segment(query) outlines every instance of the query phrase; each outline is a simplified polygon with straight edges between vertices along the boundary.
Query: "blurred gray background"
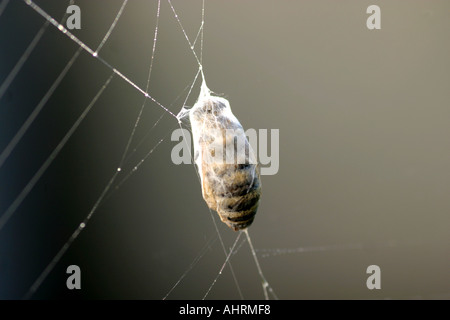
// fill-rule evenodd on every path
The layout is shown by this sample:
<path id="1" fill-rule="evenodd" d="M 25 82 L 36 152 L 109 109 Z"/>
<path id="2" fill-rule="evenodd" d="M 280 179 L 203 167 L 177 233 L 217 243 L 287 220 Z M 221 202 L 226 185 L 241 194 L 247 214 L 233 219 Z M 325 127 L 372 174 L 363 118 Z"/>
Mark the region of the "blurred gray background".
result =
<path id="1" fill-rule="evenodd" d="M 249 231 L 266 277 L 280 299 L 436 299 L 450 297 L 449 227 L 450 223 L 450 104 L 449 1 L 230 1 L 206 0 L 203 63 L 209 88 L 227 98 L 244 128 L 280 129 L 280 167 L 277 175 L 262 177 L 263 195 L 256 219 Z M 147 102 L 131 150 L 137 147 L 115 182 L 120 182 L 141 159 L 146 161 L 100 205 L 90 222 L 33 297 L 39 299 L 162 299 L 184 273 L 184 277 L 168 299 L 201 299 L 226 261 L 193 165 L 174 165 L 170 160 L 172 131 L 179 127 L 176 120 L 153 103 Z M 0 299 L 16 299 L 22 296 L 91 209 L 118 166 L 145 97 L 116 75 L 70 140 L 0 233 Z M 83 51 L 25 136 L 0 170 L 0 213 L 5 211 L 111 75 L 112 70 Z M 76 44 L 50 25 L 0 102 L 0 150 L 4 149 L 78 48 Z M 180 110 L 199 66 L 166 0 L 162 1 L 149 94 L 175 114 Z M 98 55 L 145 90 L 153 42 L 157 1 L 132 0 L 128 3 L 115 29 Z M 0 18 L 0 81 L 4 80 L 45 21 L 22 1 L 10 1 Z M 81 7 L 82 29 L 73 33 L 95 50 L 117 14 L 122 1 L 75 1 Z M 263 291 L 247 242 L 230 258 L 242 293 L 245 299 L 263 299 Z M 191 41 L 195 38 L 201 23 L 202 1 L 176 1 L 172 2 Z M 227 267 L 209 294 L 208 299 L 240 299 L 239 293 Z M 78 264 L 82 272 L 82 290 L 70 291 L 65 287 L 67 265 Z M 381 7 L 381 30 L 366 29 L 366 8 L 373 3 Z M 381 290 L 366 289 L 366 268 L 373 263 L 381 268 Z M 35 1 L 59 22 L 67 6 L 67 1 Z M 215 217 L 226 248 L 231 247 L 237 235 Z M 200 88 L 198 81 L 186 103 L 194 104 Z M 201 259 L 190 269 L 190 263 L 201 254 Z"/>

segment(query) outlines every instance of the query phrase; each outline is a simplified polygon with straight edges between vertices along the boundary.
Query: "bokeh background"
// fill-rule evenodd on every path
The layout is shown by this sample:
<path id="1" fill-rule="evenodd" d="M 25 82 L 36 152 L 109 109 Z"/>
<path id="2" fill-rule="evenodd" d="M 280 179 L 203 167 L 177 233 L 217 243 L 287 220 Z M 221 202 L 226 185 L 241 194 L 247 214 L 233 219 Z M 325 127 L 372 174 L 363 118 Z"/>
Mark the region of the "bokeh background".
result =
<path id="1" fill-rule="evenodd" d="M 263 197 L 250 234 L 266 277 L 280 299 L 431 299 L 450 298 L 450 144 L 450 84 L 449 1 L 439 1 L 233 1 L 206 0 L 203 63 L 209 88 L 230 100 L 231 107 L 245 128 L 280 129 L 280 167 L 277 175 L 262 177 Z M 115 182 L 120 182 L 140 160 L 146 159 L 100 206 L 89 223 L 32 298 L 43 299 L 162 299 L 184 273 L 184 277 L 168 299 L 202 299 L 226 259 L 210 214 L 202 198 L 200 185 L 193 165 L 173 165 L 169 154 L 176 143 L 169 139 L 178 122 L 153 103 L 147 102 L 131 150 L 137 147 Z M 91 209 L 116 170 L 145 97 L 116 75 L 56 159 L 0 232 L 0 299 L 20 299 Z M 0 170 L 0 213 L 7 209 L 113 72 L 98 60 L 83 51 L 31 127 Z M 50 25 L 0 101 L 0 149 L 3 150 L 64 68 L 79 46 Z M 199 67 L 167 1 L 162 0 L 149 94 L 176 114 L 181 108 Z M 116 27 L 98 55 L 145 90 L 156 22 L 157 1 L 132 0 L 128 3 Z M 22 1 L 9 1 L 0 19 L 0 83 L 4 80 L 46 21 Z M 79 1 L 82 28 L 73 33 L 93 49 L 97 48 L 122 5 L 121 1 Z M 244 299 L 263 299 L 263 292 L 248 244 L 242 242 L 231 260 Z M 202 1 L 172 1 L 189 38 L 194 40 L 202 21 Z M 240 299 L 239 293 L 227 267 L 207 297 L 211 299 Z M 67 265 L 79 265 L 82 273 L 82 290 L 72 291 L 66 289 Z M 35 2 L 59 22 L 69 2 L 43 0 Z M 366 8 L 373 3 L 381 7 L 381 30 L 366 29 Z M 373 263 L 381 268 L 381 290 L 366 289 L 366 268 Z M 216 219 L 225 247 L 230 248 L 237 235 Z M 186 103 L 193 105 L 200 87 L 198 81 Z M 202 258 L 190 269 L 192 260 Z"/>

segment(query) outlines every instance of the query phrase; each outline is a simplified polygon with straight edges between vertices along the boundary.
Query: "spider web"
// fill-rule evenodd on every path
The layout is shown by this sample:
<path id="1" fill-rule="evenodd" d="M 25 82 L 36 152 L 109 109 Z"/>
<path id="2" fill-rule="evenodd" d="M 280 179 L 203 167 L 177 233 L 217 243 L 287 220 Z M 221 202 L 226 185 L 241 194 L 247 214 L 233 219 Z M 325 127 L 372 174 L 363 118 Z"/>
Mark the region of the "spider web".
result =
<path id="1" fill-rule="evenodd" d="M 73 65 L 76 65 L 79 55 L 84 51 L 99 61 L 110 71 L 110 75 L 93 97 L 81 114 L 52 151 L 48 157 L 15 199 L 7 208 L 1 219 L 1 227 L 6 226 L 23 202 L 65 146 L 94 106 L 101 98 L 103 92 L 108 90 L 113 80 L 114 76 L 126 83 L 145 98 L 139 110 L 121 158 L 114 173 L 98 197 L 87 215 L 41 273 L 27 292 L 24 298 L 31 298 L 46 280 L 75 241 L 101 205 L 133 175 L 154 151 L 167 137 L 167 133 L 147 150 L 144 156 L 139 155 L 130 169 L 126 167 L 129 161 L 138 152 L 138 148 L 145 143 L 145 139 L 154 135 L 153 131 L 160 123 L 166 114 L 175 118 L 175 114 L 152 96 L 148 94 L 155 55 L 156 44 L 160 41 L 158 37 L 160 10 L 161 4 L 159 0 L 155 9 L 156 23 L 154 30 L 154 35 L 149 42 L 153 44 L 148 70 L 148 76 L 145 90 L 121 72 L 115 64 L 111 65 L 100 52 L 112 37 L 114 29 L 119 21 L 128 1 L 123 1 L 111 25 L 95 51 L 88 43 L 80 40 L 83 36 L 64 28 L 65 14 L 61 24 L 53 18 L 52 14 L 40 7 L 37 3 L 30 1 L 25 1 L 35 12 L 45 18 L 44 24 L 31 42 L 19 61 L 3 83 L 1 93 L 5 93 L 8 88 L 18 74 L 24 64 L 30 60 L 30 56 L 40 41 L 49 25 L 55 27 L 63 34 L 68 36 L 78 47 L 70 59 L 37 106 L 30 114 L 14 137 L 10 140 L 2 154 L 2 164 L 7 160 L 22 138 L 34 124 L 44 106 L 51 100 L 60 85 L 64 86 L 63 82 Z M 201 7 L 201 23 L 195 38 L 192 43 L 172 4 L 169 0 L 169 7 L 181 29 L 182 34 L 189 44 L 192 53 L 200 67 L 195 74 L 194 80 L 191 85 L 181 90 L 181 94 L 172 104 L 176 103 L 182 94 L 186 96 L 180 106 L 185 106 L 195 84 L 201 69 L 200 61 L 202 57 L 203 39 L 204 1 Z M 164 111 L 147 131 L 139 134 L 139 125 L 146 111 L 146 98 Z M 222 273 L 225 265 L 224 263 L 203 297 L 206 298 Z M 221 236 L 214 221 L 215 228 L 221 244 L 225 252 L 227 251 Z M 196 42 L 200 43 L 200 53 L 198 57 L 194 50 Z M 235 275 L 233 275 L 240 296 L 243 298 Z M 65 103 L 73 103 L 72 99 L 65 97 Z M 134 140 L 135 135 L 141 137 L 137 144 Z M 123 171 L 129 171 L 123 177 L 119 178 Z M 175 289 L 176 285 L 165 296 L 165 298 Z M 194 261 L 201 258 L 203 254 L 199 254 Z M 262 273 L 259 264 L 257 264 L 258 271 Z M 50 10 L 50 5 L 46 3 L 47 10 Z M 98 72 L 90 69 L 90 74 Z M 230 257 L 229 253 L 225 262 L 227 263 Z M 267 282 L 262 286 L 266 290 Z M 53 4 L 51 9 L 58 7 Z M 144 40 L 144 36 L 137 39 Z M 237 243 L 238 237 L 235 242 L 234 248 Z M 73 4 L 72 0 L 67 5 Z M 182 278 L 186 275 L 184 271 Z M 6 7 L 6 2 L 2 5 Z"/>
<path id="2" fill-rule="evenodd" d="M 198 95 L 201 78 L 198 61 L 202 62 L 210 88 L 230 95 L 230 103 L 245 127 L 280 128 L 285 113 L 293 119 L 282 134 L 293 137 L 315 135 L 317 146 L 322 140 L 322 132 L 315 132 L 308 123 L 287 110 L 299 109 L 297 101 L 282 100 L 298 87 L 287 81 L 278 94 L 260 91 L 259 87 L 283 79 L 290 71 L 277 51 L 285 44 L 271 30 L 279 30 L 267 23 L 265 45 L 258 48 L 260 31 L 249 24 L 250 33 L 244 37 L 220 17 L 234 17 L 243 21 L 256 12 L 254 6 L 235 2 L 217 12 L 207 0 L 205 21 L 202 10 L 203 1 L 161 1 L 159 10 L 157 1 L 111 1 L 107 2 L 74 1 L 81 9 L 82 29 L 70 31 L 80 42 L 70 38 L 24 1 L 4 1 L 0 3 L 0 42 L 5 50 L 1 51 L 0 77 L 1 164 L 0 297 L 5 298 L 52 298 L 106 298 L 195 299 L 264 298 L 259 274 L 245 240 L 218 222 L 218 234 L 203 201 L 194 166 L 174 166 L 170 160 L 171 132 L 180 126 L 174 117 L 184 105 L 193 106 Z M 299 205 L 299 187 L 302 195 L 312 194 L 323 177 L 316 171 L 312 184 L 302 185 L 300 175 L 299 158 L 286 160 L 287 171 L 274 177 L 263 177 L 262 205 L 250 230 L 266 276 L 282 298 L 349 297 L 440 297 L 448 292 L 439 283 L 448 278 L 446 262 L 441 259 L 448 252 L 446 227 L 449 219 L 434 213 L 435 224 L 415 216 L 411 229 L 397 227 L 389 216 L 381 216 L 375 225 L 386 226 L 378 237 L 379 228 L 362 227 L 368 219 L 340 210 L 339 221 L 325 200 L 313 203 L 303 196 Z M 286 10 L 280 5 L 265 3 L 268 21 L 277 20 L 289 39 L 304 39 L 310 46 L 302 46 L 304 61 L 313 61 L 321 45 L 310 38 L 306 28 L 290 30 L 292 20 L 308 21 L 307 13 L 318 9 L 304 2 L 301 10 Z M 304 89 L 303 95 L 314 101 L 303 101 L 303 116 L 318 120 L 322 105 L 335 105 L 314 91 L 327 85 L 325 77 L 338 69 L 331 64 L 319 80 L 302 64 L 302 80 L 295 79 Z M 395 270 L 385 277 L 394 283 L 395 290 L 371 293 L 365 288 L 365 267 L 383 260 L 382 270 Z M 405 276 L 396 281 L 396 275 L 418 261 L 429 261 L 432 266 L 416 273 L 424 279 L 427 273 L 442 274 L 440 279 L 411 281 Z M 56 23 L 64 20 L 65 10 L 72 1 L 34 1 Z M 66 287 L 66 267 L 72 264 L 80 266 L 82 273 L 82 291 L 69 291 Z M 271 71 L 280 73 L 256 75 L 236 86 L 246 64 L 255 64 L 257 70 L 276 65 Z M 306 149 L 327 158 L 333 157 L 302 140 Z M 252 58 L 260 54 L 270 59 L 259 66 Z M 428 226 L 435 234 L 422 235 L 418 226 Z M 236 90 L 256 93 L 236 100 Z M 298 207 L 302 209 L 302 223 L 297 223 L 293 215 L 300 215 Z M 254 50 L 248 60 L 237 58 L 246 56 L 246 50 Z M 433 86 L 439 89 L 447 78 L 437 77 L 443 81 Z M 234 278 L 227 265 L 228 260 L 233 264 Z M 225 258 L 222 243 L 227 252 L 233 247 L 232 253 Z M 284 145 L 298 147 L 294 139 Z M 296 50 L 295 57 L 285 61 L 301 60 Z M 233 43 L 229 51 L 221 43 Z M 255 40 L 254 49 L 244 45 Z M 288 188 L 279 188 L 295 178 Z M 186 40 L 192 41 L 195 56 Z M 333 165 L 325 163 L 321 168 L 326 170 Z M 411 217 L 399 214 L 398 221 Z M 293 13 L 303 17 L 284 18 Z M 235 39 L 247 39 L 234 46 Z M 332 88 L 330 96 L 340 96 Z M 445 190 L 445 180 L 437 179 Z M 67 248 L 62 247 L 74 235 Z M 445 210 L 449 205 L 438 201 Z M 346 227 L 354 223 L 358 228 Z"/>

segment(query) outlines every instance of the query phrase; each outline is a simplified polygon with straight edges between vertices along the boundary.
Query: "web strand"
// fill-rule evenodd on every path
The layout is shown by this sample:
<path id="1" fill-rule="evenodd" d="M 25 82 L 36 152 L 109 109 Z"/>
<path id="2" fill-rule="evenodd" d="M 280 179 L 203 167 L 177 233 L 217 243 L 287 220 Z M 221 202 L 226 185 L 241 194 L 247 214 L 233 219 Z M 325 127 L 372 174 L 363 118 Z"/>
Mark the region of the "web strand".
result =
<path id="1" fill-rule="evenodd" d="M 0 5 L 0 16 L 2 15 L 7 6 L 9 2 L 9 0 L 5 0 L 1 2 Z"/>
<path id="2" fill-rule="evenodd" d="M 171 288 L 168 293 L 164 296 L 162 300 L 166 300 L 168 297 L 174 290 L 182 281 L 193 268 L 201 259 L 206 253 L 214 243 L 217 239 L 217 237 L 214 237 L 207 241 L 207 242 L 188 267 L 187 270 L 185 270 L 181 276 Z"/>
<path id="3" fill-rule="evenodd" d="M 149 128 L 142 138 L 130 152 L 124 152 L 124 156 L 126 154 L 125 158 L 122 162 L 122 166 L 128 163 L 131 159 L 133 155 L 142 145 L 148 137 L 153 130 L 155 129 L 166 114 L 165 111 L 152 126 L 153 127 Z M 175 102 L 179 99 L 182 94 L 180 94 L 169 107 L 173 106 Z M 183 92 L 187 90 L 188 86 L 183 91 Z M 141 111 L 139 116 L 140 117 L 141 115 Z M 129 138 L 130 142 L 131 144 L 131 140 Z M 185 102 L 183 103 L 186 103 L 186 99 Z M 128 148 L 130 147 L 129 145 Z"/>
<path id="4" fill-rule="evenodd" d="M 0 155 L 0 169 L 4 163 L 25 134 L 31 125 L 35 120 L 38 116 L 41 111 L 60 84 L 74 63 L 77 59 L 81 51 L 81 48 L 79 48 L 72 57 L 58 76 L 54 82 L 41 100 L 35 108 L 28 117 L 24 123 L 2 152 Z M 1 230 L 1 223 L 0 228 Z"/>
<path id="5" fill-rule="evenodd" d="M 333 252 L 337 251 L 370 250 L 378 249 L 383 248 L 395 248 L 410 247 L 422 245 L 432 245 L 435 243 L 425 243 L 422 241 L 413 241 L 395 240 L 393 239 L 388 241 L 380 243 L 357 243 L 337 244 L 301 247 L 289 248 L 258 249 L 255 251 L 261 254 L 262 259 L 263 258 L 285 255 L 310 253 L 317 252 Z"/>
<path id="6" fill-rule="evenodd" d="M 249 244 L 254 260 L 257 267 L 258 273 L 260 277 L 264 294 L 266 300 L 269 300 L 269 293 L 277 300 L 279 299 L 269 284 L 264 275 L 260 266 L 259 261 L 256 255 L 256 252 L 254 248 L 247 228 L 243 232 L 246 234 L 247 240 Z"/>
<path id="7" fill-rule="evenodd" d="M 200 63 L 202 66 L 203 62 L 203 52 L 204 32 L 205 14 L 205 0 L 203 0 L 202 3 L 202 17 L 201 30 L 201 34 L 200 57 Z"/>
<path id="8" fill-rule="evenodd" d="M 158 105 L 162 109 L 176 118 L 176 115 L 169 110 L 160 103 L 127 77 L 118 70 L 112 66 L 98 55 L 88 46 L 74 35 L 61 24 L 59 23 L 41 8 L 37 5 L 31 0 L 22 0 L 28 5 L 39 14 L 43 17 L 64 34 L 67 36 L 84 50 L 92 56 L 100 61 L 111 70 L 142 94 L 147 98 L 148 98 Z"/>
<path id="9" fill-rule="evenodd" d="M 223 270 L 229 261 L 229 260 L 233 253 L 234 249 L 236 246 L 241 235 L 241 233 L 238 233 L 238 235 L 235 240 L 229 252 L 226 256 L 226 260 L 225 261 L 221 267 L 216 277 L 202 299 L 203 300 L 205 300 L 208 295 L 220 276 L 222 274 Z"/>
<path id="10" fill-rule="evenodd" d="M 71 236 L 69 239 L 58 252 L 48 265 L 33 284 L 27 293 L 24 298 L 29 299 L 33 295 L 67 250 L 85 226 L 90 219 L 98 204 L 103 197 L 101 196 L 94 206 L 89 214 Z M 106 88 L 109 84 L 114 74 L 112 74 L 86 108 L 73 126 L 66 135 L 41 168 L 31 181 L 32 181 L 34 185 L 51 162 L 50 159 L 53 160 L 70 137 L 87 114 L 91 109 Z M 24 190 L 28 190 L 27 186 Z"/>
<path id="11" fill-rule="evenodd" d="M 4 94 L 19 72 L 40 40 L 45 31 L 49 25 L 49 21 L 46 21 L 37 33 L 28 46 L 16 64 L 3 82 L 0 87 L 0 100 Z M 0 158 L 0 167 L 2 162 Z"/>
<path id="12" fill-rule="evenodd" d="M 168 2 L 180 27 L 184 35 L 185 39 L 186 39 L 197 62 L 201 71 L 202 77 L 205 82 L 204 72 L 203 71 L 203 67 L 201 61 L 198 57 L 194 49 L 194 45 L 190 41 L 188 36 L 174 7 L 171 1 L 172 0 L 168 0 Z M 201 25 L 202 33 L 203 34 L 204 17 L 203 13 L 202 15 L 202 21 Z M 203 1 L 203 5 L 202 12 L 204 13 L 204 6 L 205 3 Z M 203 49 L 203 40 L 202 41 L 201 42 L 201 46 Z"/>
<path id="13" fill-rule="evenodd" d="M 158 1 L 155 30 L 153 40 L 152 52 L 150 60 L 150 64 L 148 74 L 146 87 L 145 92 L 148 93 L 149 88 L 150 84 L 150 80 L 152 71 L 156 48 L 156 44 L 158 32 L 160 12 L 160 0 Z M 147 100 L 145 97 L 140 110 L 132 131 L 129 138 L 119 165 L 119 171 L 124 163 L 126 157 L 128 153 L 129 148 L 133 139 L 137 128 L 140 122 L 141 117 Z M 157 122 L 153 127 L 157 125 L 157 124 L 164 114 L 163 114 Z M 122 11 L 125 4 L 125 2 L 121 9 Z M 117 18 L 115 21 L 119 19 Z"/>
<path id="14" fill-rule="evenodd" d="M 41 39 L 43 35 L 47 29 L 50 23 L 47 19 L 42 27 L 41 27 L 28 46 L 16 64 L 10 72 L 6 78 L 0 86 L 0 100 L 6 91 L 17 75 L 20 71 L 26 61 Z M 0 17 L 8 2 L 9 0 L 4 0 L 0 5 Z M 64 14 L 61 20 L 63 24 L 64 22 L 68 15 L 69 14 L 65 13 Z M 73 4 L 75 0 L 70 0 L 69 5 Z M 0 168 L 2 164 L 1 157 L 0 157 Z"/>
<path id="15" fill-rule="evenodd" d="M 97 56 L 99 51 L 100 51 L 103 46 L 104 45 L 111 34 L 117 23 L 128 1 L 129 0 L 124 0 L 120 9 L 109 29 L 102 40 L 98 47 L 94 53 L 94 56 Z"/>

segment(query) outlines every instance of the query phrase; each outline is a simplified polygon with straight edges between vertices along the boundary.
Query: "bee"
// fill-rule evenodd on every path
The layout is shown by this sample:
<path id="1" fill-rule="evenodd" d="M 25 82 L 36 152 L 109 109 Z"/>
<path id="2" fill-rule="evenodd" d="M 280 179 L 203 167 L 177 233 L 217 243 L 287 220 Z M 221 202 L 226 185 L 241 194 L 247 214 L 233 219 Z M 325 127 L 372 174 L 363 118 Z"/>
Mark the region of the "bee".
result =
<path id="1" fill-rule="evenodd" d="M 228 100 L 211 94 L 205 83 L 203 83 L 200 95 L 196 103 L 189 111 L 189 116 L 192 132 L 194 148 L 194 158 L 201 181 L 202 195 L 209 208 L 217 212 L 221 220 L 235 231 L 245 229 L 251 225 L 256 214 L 261 194 L 260 169 L 242 126 L 231 110 Z"/>

